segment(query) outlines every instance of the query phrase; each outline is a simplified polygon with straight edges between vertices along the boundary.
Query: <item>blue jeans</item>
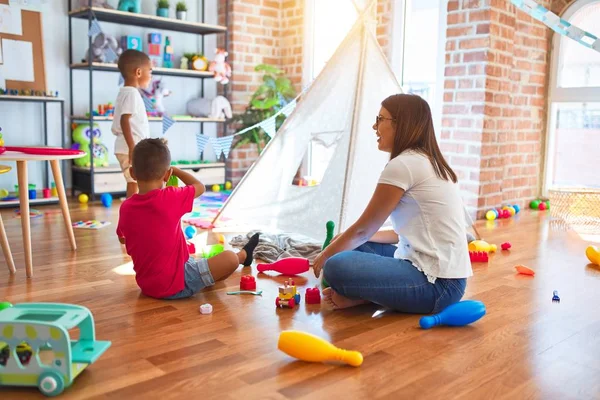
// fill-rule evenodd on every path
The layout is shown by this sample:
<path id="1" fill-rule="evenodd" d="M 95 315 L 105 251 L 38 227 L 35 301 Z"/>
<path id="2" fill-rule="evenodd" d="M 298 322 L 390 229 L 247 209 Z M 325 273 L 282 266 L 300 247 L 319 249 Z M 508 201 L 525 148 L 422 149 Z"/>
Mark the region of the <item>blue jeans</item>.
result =
<path id="1" fill-rule="evenodd" d="M 214 285 L 214 279 L 209 268 L 207 258 L 196 259 L 190 257 L 184 266 L 184 271 L 185 287 L 179 292 L 171 296 L 164 298 L 171 300 L 187 298 L 192 296 L 196 293 L 207 287 Z"/>
<path id="2" fill-rule="evenodd" d="M 360 299 L 369 301 L 400 312 L 425 314 L 439 312 L 448 306 L 459 301 L 464 294 L 466 287 L 466 278 L 460 279 L 447 279 L 437 278 L 434 284 L 430 283 L 424 273 L 420 271 L 408 260 L 393 258 L 396 246 L 392 245 L 367 242 L 353 251 L 347 251 L 335 255 L 326 262 L 323 269 L 324 278 L 335 292 L 350 299 Z"/>

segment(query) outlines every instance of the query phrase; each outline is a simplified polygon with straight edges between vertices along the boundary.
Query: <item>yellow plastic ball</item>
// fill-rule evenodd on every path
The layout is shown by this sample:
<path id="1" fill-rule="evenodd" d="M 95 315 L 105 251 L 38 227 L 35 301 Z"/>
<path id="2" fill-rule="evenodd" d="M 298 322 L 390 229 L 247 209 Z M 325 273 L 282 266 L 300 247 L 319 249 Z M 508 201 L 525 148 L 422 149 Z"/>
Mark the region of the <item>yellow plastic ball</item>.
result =
<path id="1" fill-rule="evenodd" d="M 516 210 L 511 206 L 510 206 L 507 208 L 511 216 L 514 216 L 516 214 Z"/>
<path id="2" fill-rule="evenodd" d="M 220 192 L 220 186 L 216 184 L 215 183 L 212 187 L 212 191 L 215 192 Z"/>
<path id="3" fill-rule="evenodd" d="M 232 187 L 232 183 L 228 181 L 225 184 L 225 188 L 226 190 L 230 190 Z"/>
<path id="4" fill-rule="evenodd" d="M 89 198 L 87 194 L 80 194 L 78 198 L 79 202 L 82 204 L 87 204 L 89 200 Z"/>
<path id="5" fill-rule="evenodd" d="M 486 219 L 490 221 L 495 220 L 496 218 L 496 213 L 494 211 L 490 210 L 486 212 Z"/>

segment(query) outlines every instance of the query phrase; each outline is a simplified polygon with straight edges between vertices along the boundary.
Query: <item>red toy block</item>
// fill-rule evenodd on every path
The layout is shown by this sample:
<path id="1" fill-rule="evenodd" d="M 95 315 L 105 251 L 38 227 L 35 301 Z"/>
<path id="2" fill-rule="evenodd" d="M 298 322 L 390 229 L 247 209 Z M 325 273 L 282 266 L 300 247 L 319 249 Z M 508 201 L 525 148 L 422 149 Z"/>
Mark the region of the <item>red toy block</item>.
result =
<path id="1" fill-rule="evenodd" d="M 242 276 L 240 280 L 240 290 L 256 290 L 256 282 L 254 277 L 249 275 L 245 276 Z"/>
<path id="2" fill-rule="evenodd" d="M 501 249 L 504 250 L 509 250 L 511 248 L 511 244 L 510 242 L 506 242 L 501 244 Z"/>
<path id="3" fill-rule="evenodd" d="M 160 44 L 148 44 L 148 55 L 160 56 L 161 54 Z"/>
<path id="4" fill-rule="evenodd" d="M 307 288 L 306 291 L 305 296 L 305 300 L 306 304 L 320 304 L 321 300 L 320 292 L 318 288 L 314 287 L 316 288 Z"/>
<path id="5" fill-rule="evenodd" d="M 488 253 L 486 252 L 480 251 L 478 252 L 469 252 L 469 254 L 471 262 L 488 262 L 489 258 L 488 257 Z"/>

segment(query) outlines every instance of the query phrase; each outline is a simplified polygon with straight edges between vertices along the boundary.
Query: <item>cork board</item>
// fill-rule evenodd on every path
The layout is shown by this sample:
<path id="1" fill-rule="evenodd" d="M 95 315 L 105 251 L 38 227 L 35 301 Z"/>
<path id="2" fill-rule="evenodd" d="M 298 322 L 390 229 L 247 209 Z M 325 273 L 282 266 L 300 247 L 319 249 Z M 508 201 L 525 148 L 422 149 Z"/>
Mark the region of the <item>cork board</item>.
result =
<path id="1" fill-rule="evenodd" d="M 22 35 L 17 35 L 0 33 L 0 44 L 3 39 L 9 39 L 14 41 L 29 42 L 31 45 L 33 56 L 33 81 L 6 80 L 6 89 L 43 91 L 47 91 L 46 81 L 45 64 L 41 13 L 36 11 L 20 10 L 22 22 Z M 9 5 L 9 0 L 0 0 L 0 4 L 4 4 Z M 3 62 L 6 63 L 5 57 L 6 55 L 3 49 Z"/>

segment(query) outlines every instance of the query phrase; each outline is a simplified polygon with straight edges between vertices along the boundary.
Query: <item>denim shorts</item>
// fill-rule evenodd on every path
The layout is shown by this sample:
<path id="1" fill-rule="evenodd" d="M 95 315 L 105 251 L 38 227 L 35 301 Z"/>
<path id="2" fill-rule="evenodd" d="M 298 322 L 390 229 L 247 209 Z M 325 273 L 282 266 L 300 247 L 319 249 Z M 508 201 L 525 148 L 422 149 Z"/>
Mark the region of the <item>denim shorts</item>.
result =
<path id="1" fill-rule="evenodd" d="M 207 287 L 214 285 L 214 279 L 209 268 L 207 259 L 201 258 L 202 259 L 197 259 L 190 257 L 184 266 L 184 270 L 185 288 L 173 295 L 165 298 L 166 299 L 180 299 L 190 297 L 196 293 Z"/>

